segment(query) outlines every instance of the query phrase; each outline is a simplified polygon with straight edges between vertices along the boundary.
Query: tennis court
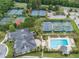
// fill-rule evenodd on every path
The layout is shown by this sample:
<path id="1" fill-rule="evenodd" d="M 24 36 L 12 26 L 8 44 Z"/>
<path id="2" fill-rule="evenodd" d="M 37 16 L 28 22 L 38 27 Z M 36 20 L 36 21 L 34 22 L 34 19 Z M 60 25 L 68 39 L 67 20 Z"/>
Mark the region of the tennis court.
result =
<path id="1" fill-rule="evenodd" d="M 66 21 L 67 22 L 53 22 L 53 31 L 64 31 L 68 32 L 73 31 L 73 28 L 70 22 Z"/>
<path id="2" fill-rule="evenodd" d="M 44 10 L 32 10 L 31 16 L 45 16 L 46 15 L 46 11 Z"/>
<path id="3" fill-rule="evenodd" d="M 11 21 L 11 18 L 9 17 L 5 17 L 1 19 L 0 24 L 0 25 L 4 25 Z"/>
<path id="4" fill-rule="evenodd" d="M 60 32 L 69 32 L 73 31 L 73 28 L 70 22 L 71 21 L 61 21 L 63 22 L 59 21 L 54 21 L 50 22 L 44 22 L 42 25 L 42 30 L 45 31 Z M 49 29 L 50 29 L 50 30 L 49 31 Z"/>
<path id="5" fill-rule="evenodd" d="M 12 15 L 22 15 L 23 13 L 23 9 L 12 9 L 7 12 L 7 13 L 9 16 Z"/>

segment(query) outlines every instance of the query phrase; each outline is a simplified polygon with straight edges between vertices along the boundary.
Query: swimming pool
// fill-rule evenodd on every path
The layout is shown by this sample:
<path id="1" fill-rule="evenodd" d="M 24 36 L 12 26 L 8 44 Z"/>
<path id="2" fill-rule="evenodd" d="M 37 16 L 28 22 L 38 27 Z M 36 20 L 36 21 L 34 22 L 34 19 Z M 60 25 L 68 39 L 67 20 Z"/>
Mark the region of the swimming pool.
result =
<path id="1" fill-rule="evenodd" d="M 59 39 L 54 39 L 50 41 L 50 47 L 53 48 L 57 48 L 59 46 L 64 46 L 68 45 L 68 43 L 67 39 L 61 39 L 63 38 Z"/>

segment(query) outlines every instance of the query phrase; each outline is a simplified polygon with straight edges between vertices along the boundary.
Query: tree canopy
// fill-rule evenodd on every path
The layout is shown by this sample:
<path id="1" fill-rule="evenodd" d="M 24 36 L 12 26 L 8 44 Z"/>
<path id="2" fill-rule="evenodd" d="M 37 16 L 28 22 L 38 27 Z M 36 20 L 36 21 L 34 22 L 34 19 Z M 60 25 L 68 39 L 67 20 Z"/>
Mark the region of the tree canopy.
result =
<path id="1" fill-rule="evenodd" d="M 12 5 L 13 7 L 13 0 L 0 0 L 0 17 L 3 17 L 4 13 L 9 9 L 11 8 Z"/>
<path id="2" fill-rule="evenodd" d="M 46 5 L 51 5 L 49 4 L 55 5 L 59 5 L 72 7 L 79 7 L 79 0 L 18 0 L 21 2 L 26 2 L 27 3 L 32 2 L 34 4 L 31 6 L 35 6 L 33 5 L 38 6 L 39 4 L 40 3 Z"/>

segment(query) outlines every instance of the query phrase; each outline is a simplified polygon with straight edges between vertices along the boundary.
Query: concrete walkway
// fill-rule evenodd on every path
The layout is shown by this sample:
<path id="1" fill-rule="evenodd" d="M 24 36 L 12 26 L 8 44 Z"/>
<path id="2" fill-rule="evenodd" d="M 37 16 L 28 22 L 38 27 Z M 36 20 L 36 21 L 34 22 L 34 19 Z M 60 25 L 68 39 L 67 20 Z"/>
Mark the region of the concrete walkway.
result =
<path id="1" fill-rule="evenodd" d="M 37 56 L 23 56 L 21 57 L 17 57 L 20 58 L 40 58 Z"/>
<path id="2" fill-rule="evenodd" d="M 7 40 L 7 34 L 5 36 L 4 40 L 2 42 L 0 42 L 0 45 L 3 45 L 3 47 L 1 47 L 2 50 L 1 51 L 0 53 L 5 55 L 0 55 L 0 58 L 5 58 L 7 56 L 8 53 L 8 48 L 6 44 L 3 43 Z M 7 51 L 6 52 L 5 51 L 2 51 L 6 49 Z M 3 48 L 4 47 L 4 49 Z M 5 52 L 5 53 L 4 52 Z"/>

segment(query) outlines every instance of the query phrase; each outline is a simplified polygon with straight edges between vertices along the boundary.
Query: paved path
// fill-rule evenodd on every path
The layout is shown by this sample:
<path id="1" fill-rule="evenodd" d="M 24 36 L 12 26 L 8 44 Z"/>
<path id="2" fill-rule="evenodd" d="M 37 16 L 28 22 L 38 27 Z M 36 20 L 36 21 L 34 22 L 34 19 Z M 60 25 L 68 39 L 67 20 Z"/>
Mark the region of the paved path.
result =
<path id="1" fill-rule="evenodd" d="M 20 58 L 40 58 L 37 56 L 23 56 L 21 57 L 17 57 Z"/>
<path id="2" fill-rule="evenodd" d="M 7 36 L 6 34 L 4 39 L 0 44 L 0 58 L 5 58 L 7 56 L 8 52 L 8 48 L 6 44 L 3 43 L 7 40 Z"/>
<path id="3" fill-rule="evenodd" d="M 17 57 L 20 58 L 47 58 L 49 57 L 45 57 L 33 56 L 23 56 L 21 57 Z"/>

